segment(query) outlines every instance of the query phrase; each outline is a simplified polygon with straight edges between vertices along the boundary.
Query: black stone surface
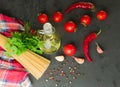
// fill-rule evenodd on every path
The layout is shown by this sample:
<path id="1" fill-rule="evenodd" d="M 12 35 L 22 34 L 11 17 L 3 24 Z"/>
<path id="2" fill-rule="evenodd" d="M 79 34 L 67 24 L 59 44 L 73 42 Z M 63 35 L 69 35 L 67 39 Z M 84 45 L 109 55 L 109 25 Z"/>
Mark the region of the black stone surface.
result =
<path id="1" fill-rule="evenodd" d="M 42 29 L 42 24 L 39 24 L 37 20 L 37 14 L 44 12 L 48 14 L 49 18 L 49 22 L 51 22 L 56 29 L 57 33 L 61 36 L 62 43 L 61 44 L 61 48 L 57 51 L 59 52 L 49 55 L 42 55 L 44 56 L 51 60 L 51 64 L 46 73 L 50 70 L 52 69 L 56 69 L 56 67 L 62 67 L 62 64 L 57 62 L 54 58 L 57 54 L 58 55 L 62 54 L 62 47 L 66 44 L 71 42 L 75 44 L 77 48 L 77 51 L 76 56 L 80 57 L 80 55 L 84 57 L 82 47 L 83 40 L 85 36 L 91 32 L 96 31 L 102 30 L 102 32 L 100 36 L 90 44 L 90 55 L 93 59 L 93 63 L 89 63 L 86 59 L 84 64 L 83 65 L 79 65 L 70 57 L 66 56 L 66 60 L 69 60 L 68 64 L 64 66 L 63 67 L 64 70 L 69 78 L 67 81 L 64 76 L 60 77 L 61 76 L 57 77 L 54 74 L 55 80 L 49 80 L 44 73 L 41 79 L 37 80 L 32 76 L 30 74 L 30 78 L 33 84 L 33 87 L 56 87 L 56 82 L 58 85 L 58 87 L 120 87 L 120 0 L 0 0 L 0 13 L 4 13 L 5 14 L 22 20 L 25 22 L 29 20 L 31 24 L 31 27 L 35 29 Z M 64 14 L 64 18 L 62 22 L 60 23 L 54 23 L 52 19 L 52 16 L 55 11 L 60 11 L 64 13 L 66 8 L 71 4 L 80 1 L 89 1 L 94 3 L 96 7 L 96 11 L 94 12 L 88 11 L 90 10 L 77 9 L 73 11 L 69 14 Z M 69 20 L 73 20 L 76 22 L 77 26 L 77 31 L 74 33 L 70 34 L 65 32 L 63 28 L 64 23 Z M 83 14 L 89 14 L 92 16 L 92 20 L 91 24 L 87 27 L 80 26 L 79 19 Z M 96 18 L 96 12 L 101 9 L 104 9 L 108 11 L 108 18 L 104 21 L 98 21 Z M 73 66 L 77 66 L 76 72 L 80 72 L 81 76 L 80 77 L 76 75 L 77 78 L 74 80 L 71 79 L 72 77 L 69 72 L 69 67 L 75 67 Z M 95 43 L 96 41 L 101 45 L 104 50 L 104 53 L 100 55 L 96 51 L 96 47 Z M 73 81 L 70 85 L 69 80 Z M 48 80 L 46 83 L 46 79 L 48 79 Z"/>

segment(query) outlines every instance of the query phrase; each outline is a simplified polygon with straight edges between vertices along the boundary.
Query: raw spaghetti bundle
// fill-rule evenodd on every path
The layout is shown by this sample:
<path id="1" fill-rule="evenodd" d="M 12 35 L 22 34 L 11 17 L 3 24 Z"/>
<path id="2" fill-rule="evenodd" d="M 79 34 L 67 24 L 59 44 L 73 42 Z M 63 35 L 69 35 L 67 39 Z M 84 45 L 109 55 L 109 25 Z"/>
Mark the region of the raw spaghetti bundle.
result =
<path id="1" fill-rule="evenodd" d="M 26 70 L 27 70 L 37 79 L 39 79 L 44 73 L 48 67 L 50 63 L 51 62 L 47 59 L 29 50 L 26 51 L 22 53 L 22 54 L 18 56 L 19 55 L 12 55 L 13 57 L 14 58 L 26 68 Z M 6 46 L 5 48 L 5 44 L 7 43 L 7 38 L 1 34 L 0 35 L 0 46 L 6 50 L 7 52 Z"/>

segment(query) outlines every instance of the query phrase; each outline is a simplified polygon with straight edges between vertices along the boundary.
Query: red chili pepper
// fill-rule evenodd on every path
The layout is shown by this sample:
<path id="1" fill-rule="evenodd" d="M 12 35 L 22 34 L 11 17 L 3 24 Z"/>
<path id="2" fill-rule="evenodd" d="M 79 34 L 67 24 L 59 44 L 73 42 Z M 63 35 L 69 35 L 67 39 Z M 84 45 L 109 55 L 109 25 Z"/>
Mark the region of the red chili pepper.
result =
<path id="1" fill-rule="evenodd" d="M 93 10 L 91 9 L 94 9 L 94 4 L 90 2 L 78 2 L 74 3 L 67 8 L 65 13 L 68 13 L 77 8 L 89 9 Z"/>
<path id="2" fill-rule="evenodd" d="M 89 55 L 89 45 L 93 40 L 97 38 L 97 36 L 101 33 L 101 29 L 98 33 L 92 32 L 94 33 L 91 33 L 85 37 L 84 41 L 83 42 L 83 48 L 84 54 L 86 58 L 89 62 L 92 62 L 92 60 Z"/>

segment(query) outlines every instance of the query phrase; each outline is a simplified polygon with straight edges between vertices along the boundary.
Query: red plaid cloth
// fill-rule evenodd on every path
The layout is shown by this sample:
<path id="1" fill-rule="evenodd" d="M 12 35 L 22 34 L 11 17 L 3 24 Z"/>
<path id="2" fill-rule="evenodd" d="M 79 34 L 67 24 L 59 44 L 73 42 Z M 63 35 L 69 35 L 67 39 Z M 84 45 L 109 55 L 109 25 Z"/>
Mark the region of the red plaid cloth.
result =
<path id="1" fill-rule="evenodd" d="M 31 81 L 29 79 L 28 74 L 25 70 L 23 66 L 11 57 L 12 58 L 8 58 L 5 54 L 5 50 L 0 47 L 0 87 L 31 87 Z M 0 33 L 8 37 L 12 36 L 11 35 L 11 32 L 20 31 L 20 30 L 24 30 L 24 27 L 21 25 L 23 25 L 22 21 L 18 20 L 17 20 L 14 18 L 6 16 L 7 15 L 0 14 Z"/>

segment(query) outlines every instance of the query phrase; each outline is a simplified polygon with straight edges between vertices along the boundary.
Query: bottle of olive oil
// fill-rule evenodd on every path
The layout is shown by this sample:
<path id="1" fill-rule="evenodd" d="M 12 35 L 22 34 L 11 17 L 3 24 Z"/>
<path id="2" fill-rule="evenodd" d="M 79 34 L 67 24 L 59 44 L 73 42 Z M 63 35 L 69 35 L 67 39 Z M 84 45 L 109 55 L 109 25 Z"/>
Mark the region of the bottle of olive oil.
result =
<path id="1" fill-rule="evenodd" d="M 45 23 L 43 26 L 43 30 L 38 32 L 40 35 L 41 31 L 43 35 L 42 36 L 40 39 L 42 41 L 43 41 L 44 44 L 42 45 L 44 45 L 43 48 L 39 48 L 46 54 L 51 54 L 55 52 L 59 49 L 61 44 L 61 40 L 59 36 L 56 34 L 55 29 L 49 22 Z"/>

